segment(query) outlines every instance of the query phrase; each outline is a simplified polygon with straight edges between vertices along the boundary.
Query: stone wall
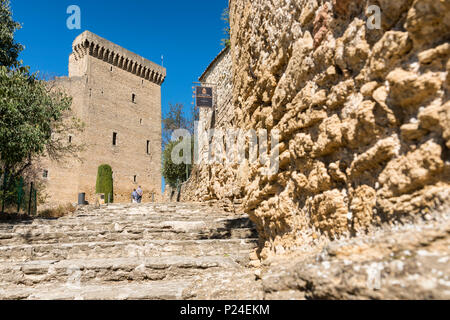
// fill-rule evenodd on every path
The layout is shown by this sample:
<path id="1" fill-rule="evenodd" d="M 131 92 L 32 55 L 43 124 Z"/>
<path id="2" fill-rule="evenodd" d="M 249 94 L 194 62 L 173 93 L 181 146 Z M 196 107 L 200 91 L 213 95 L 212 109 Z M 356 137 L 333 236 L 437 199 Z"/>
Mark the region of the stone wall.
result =
<path id="1" fill-rule="evenodd" d="M 86 150 L 80 156 L 82 163 L 69 159 L 62 163 L 47 162 L 44 168 L 48 170 L 47 192 L 50 196 L 49 202 L 76 202 L 78 193 L 85 192 L 90 203 L 95 202 L 95 188 L 98 167 L 102 164 L 108 164 L 112 166 L 114 182 L 114 197 L 116 202 L 130 202 L 133 189 L 142 186 L 144 193 L 144 201 L 152 202 L 152 193 L 158 201 L 161 197 L 161 86 L 166 74 L 165 69 L 119 46 L 87 31 L 74 40 L 72 53 L 69 60 L 69 77 L 58 79 L 55 83 L 73 97 L 72 112 L 85 123 L 84 133 L 72 137 L 73 143 L 85 144 Z M 113 133 L 117 134 L 116 145 L 113 145 Z"/>
<path id="2" fill-rule="evenodd" d="M 201 108 L 200 112 L 198 134 L 200 154 L 200 163 L 194 167 L 189 181 L 181 187 L 181 201 L 187 201 L 192 200 L 205 202 L 208 201 L 217 204 L 230 211 L 234 211 L 243 195 L 244 190 L 235 183 L 237 179 L 237 165 L 225 165 L 218 162 L 209 164 L 215 153 L 209 147 L 209 142 L 214 140 L 214 136 L 208 136 L 207 130 L 214 129 L 220 129 L 225 130 L 233 127 L 234 123 L 234 108 L 232 104 L 232 66 L 231 53 L 229 48 L 225 48 L 211 63 L 200 78 L 200 82 L 206 86 L 210 85 L 214 85 L 214 106 L 212 109 L 208 108 Z"/>
<path id="3" fill-rule="evenodd" d="M 200 199 L 206 194 L 229 194 L 236 190 L 244 196 L 243 208 L 257 225 L 261 241 L 260 257 L 267 258 L 270 254 L 313 244 L 321 239 L 355 235 L 380 224 L 406 218 L 421 218 L 429 212 L 444 209 L 450 202 L 450 107 L 449 96 L 450 74 L 450 0 L 400 0 L 396 1 L 374 0 L 302 0 L 296 1 L 230 0 L 234 122 L 240 129 L 278 129 L 281 133 L 280 145 L 280 169 L 277 175 L 268 177 L 260 174 L 260 165 L 244 163 L 238 168 L 230 167 L 222 171 L 227 173 L 200 177 L 199 187 L 207 186 L 209 192 L 201 192 Z M 368 29 L 366 10 L 371 4 L 381 7 L 381 29 Z"/>

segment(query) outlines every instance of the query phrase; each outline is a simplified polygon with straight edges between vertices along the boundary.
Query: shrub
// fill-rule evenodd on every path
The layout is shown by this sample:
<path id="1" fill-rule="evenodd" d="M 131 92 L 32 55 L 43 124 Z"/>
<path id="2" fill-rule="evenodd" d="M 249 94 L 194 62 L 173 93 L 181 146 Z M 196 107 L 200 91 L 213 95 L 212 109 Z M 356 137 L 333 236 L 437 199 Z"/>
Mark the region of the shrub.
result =
<path id="1" fill-rule="evenodd" d="M 111 166 L 105 164 L 100 166 L 99 165 L 98 172 L 96 186 L 96 193 L 99 194 L 104 194 L 105 196 L 105 202 L 108 202 L 108 195 L 110 195 L 110 202 L 113 203 L 113 183 L 112 170 Z"/>
<path id="2" fill-rule="evenodd" d="M 38 213 L 38 218 L 51 219 L 60 218 L 65 216 L 76 211 L 76 207 L 71 204 L 66 204 L 68 205 L 61 205 L 57 207 L 44 210 Z"/>

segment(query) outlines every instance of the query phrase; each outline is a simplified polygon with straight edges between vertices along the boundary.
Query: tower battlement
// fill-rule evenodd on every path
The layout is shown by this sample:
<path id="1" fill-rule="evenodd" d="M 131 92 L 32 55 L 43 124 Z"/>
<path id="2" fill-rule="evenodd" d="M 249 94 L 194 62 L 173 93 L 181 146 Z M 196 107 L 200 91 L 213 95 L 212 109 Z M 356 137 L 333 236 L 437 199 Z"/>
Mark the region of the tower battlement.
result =
<path id="1" fill-rule="evenodd" d="M 110 64 L 156 84 L 160 85 L 164 82 L 166 75 L 166 70 L 165 68 L 138 55 L 113 43 L 89 31 L 85 31 L 74 40 L 72 47 L 73 47 L 73 51 L 71 55 L 71 63 L 76 63 L 78 62 L 88 55 L 106 62 Z"/>
<path id="2" fill-rule="evenodd" d="M 86 30 L 74 40 L 69 60 L 69 76 L 58 80 L 54 83 L 72 97 L 71 112 L 85 124 L 84 131 L 66 136 L 69 142 L 84 145 L 86 149 L 78 154 L 83 163 L 71 158 L 64 163 L 52 162 L 50 158 L 42 162 L 46 173 L 46 191 L 51 195 L 48 200 L 60 204 L 76 201 L 79 193 L 85 193 L 87 201 L 93 203 L 95 199 L 98 167 L 103 164 L 108 164 L 113 168 L 114 190 L 114 202 L 130 202 L 130 193 L 140 185 L 144 191 L 144 201 L 158 200 L 161 192 L 161 86 L 166 76 L 166 69 L 113 43 Z"/>

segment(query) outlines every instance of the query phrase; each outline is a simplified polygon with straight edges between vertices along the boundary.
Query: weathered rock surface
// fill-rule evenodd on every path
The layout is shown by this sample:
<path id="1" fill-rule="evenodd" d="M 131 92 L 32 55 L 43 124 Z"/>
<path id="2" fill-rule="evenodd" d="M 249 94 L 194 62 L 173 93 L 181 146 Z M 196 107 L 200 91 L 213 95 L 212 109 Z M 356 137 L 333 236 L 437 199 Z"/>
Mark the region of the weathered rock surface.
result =
<path id="1" fill-rule="evenodd" d="M 265 259 L 278 251 L 289 250 L 323 235 L 332 239 L 362 231 L 409 216 L 420 216 L 425 210 L 434 211 L 450 203 L 450 131 L 449 116 L 450 0 L 418 0 L 387 1 L 307 0 L 295 1 L 231 0 L 230 5 L 231 27 L 232 84 L 234 116 L 227 126 L 244 130 L 255 129 L 280 130 L 280 169 L 276 175 L 269 177 L 262 175 L 262 165 L 258 162 L 245 161 L 238 164 L 201 166 L 191 189 L 197 190 L 194 199 L 231 202 L 240 198 L 240 208 L 256 223 L 261 242 L 258 257 Z M 371 4 L 381 8 L 381 28 L 369 28 L 367 23 L 372 17 L 366 13 Z"/>
<path id="2" fill-rule="evenodd" d="M 354 238 L 322 243 L 312 251 L 288 255 L 267 260 L 261 275 L 265 299 L 427 299 L 450 299 L 450 222 L 448 214 L 447 217 L 431 218 L 429 222 L 399 224 L 388 228 L 379 229 L 368 234 Z"/>
<path id="3" fill-rule="evenodd" d="M 450 215 L 426 213 L 424 219 L 374 229 L 369 232 L 333 241 L 324 236 L 315 237 L 314 245 L 306 242 L 292 253 L 280 246 L 276 248 L 278 254 L 261 262 L 258 257 L 257 242 L 252 225 L 246 215 L 231 215 L 205 205 L 189 204 L 160 204 L 154 205 L 112 205 L 101 209 L 85 208 L 72 215 L 56 220 L 37 220 L 12 224 L 0 224 L 0 299 L 106 299 L 110 300 L 135 299 L 312 299 L 450 299 Z M 366 206 L 364 199 L 372 198 L 370 190 L 361 189 L 361 202 L 354 202 L 355 206 Z"/>
<path id="4" fill-rule="evenodd" d="M 248 267 L 249 255 L 256 247 L 256 235 L 253 225 L 245 215 L 230 215 L 206 205 L 186 204 L 157 204 L 153 205 L 112 205 L 100 209 L 88 208 L 80 209 L 73 215 L 56 220 L 37 220 L 12 224 L 0 224 L 0 299 L 258 299 L 262 298 L 261 283 L 255 281 L 254 271 Z"/>

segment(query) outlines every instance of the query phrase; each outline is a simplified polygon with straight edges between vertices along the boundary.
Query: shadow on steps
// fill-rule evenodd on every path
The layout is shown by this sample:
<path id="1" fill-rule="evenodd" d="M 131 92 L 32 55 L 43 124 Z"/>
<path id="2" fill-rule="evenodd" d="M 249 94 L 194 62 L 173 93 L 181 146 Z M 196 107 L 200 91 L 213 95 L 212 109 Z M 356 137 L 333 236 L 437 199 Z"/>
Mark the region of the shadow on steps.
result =
<path id="1" fill-rule="evenodd" d="M 200 237 L 201 240 L 210 239 L 257 239 L 258 236 L 255 225 L 253 223 L 248 217 L 243 217 L 241 218 L 231 219 L 227 219 L 224 227 L 218 228 L 214 230 L 210 230 L 206 233 L 202 233 Z"/>

